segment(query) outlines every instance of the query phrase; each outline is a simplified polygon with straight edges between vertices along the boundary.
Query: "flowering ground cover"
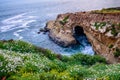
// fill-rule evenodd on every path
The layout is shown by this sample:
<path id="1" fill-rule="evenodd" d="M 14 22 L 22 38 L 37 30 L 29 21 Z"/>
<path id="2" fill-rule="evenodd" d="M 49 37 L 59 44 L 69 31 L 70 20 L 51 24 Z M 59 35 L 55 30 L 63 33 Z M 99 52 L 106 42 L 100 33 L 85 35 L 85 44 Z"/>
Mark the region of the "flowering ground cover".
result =
<path id="1" fill-rule="evenodd" d="M 53 80 L 120 80 L 120 64 L 107 64 L 104 58 L 101 57 L 96 55 L 92 56 L 79 53 L 69 56 L 65 56 L 58 54 L 52 53 L 51 51 L 44 49 L 39 48 L 29 43 L 28 43 L 21 41 L 0 41 L 0 79 L 13 80 Z"/>

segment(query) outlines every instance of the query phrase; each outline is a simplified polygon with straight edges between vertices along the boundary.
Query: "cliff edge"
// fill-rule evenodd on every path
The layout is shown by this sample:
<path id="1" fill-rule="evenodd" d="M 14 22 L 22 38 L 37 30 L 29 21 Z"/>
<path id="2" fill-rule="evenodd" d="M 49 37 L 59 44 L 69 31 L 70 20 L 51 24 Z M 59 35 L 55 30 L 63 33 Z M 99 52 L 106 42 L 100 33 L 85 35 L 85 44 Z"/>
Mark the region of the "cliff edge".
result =
<path id="1" fill-rule="evenodd" d="M 91 44 L 95 52 L 100 55 L 106 58 L 106 60 L 110 63 L 115 63 L 120 62 L 120 8 L 108 8 L 110 9 L 96 10 L 97 11 L 82 12 L 70 13 L 62 14 L 58 15 L 56 20 L 54 21 L 49 21 L 47 24 L 46 29 L 49 30 L 49 37 L 55 42 L 60 45 L 64 47 L 66 47 L 77 43 L 76 39 L 75 39 L 74 35 L 76 32 L 80 34 L 84 33 Z"/>

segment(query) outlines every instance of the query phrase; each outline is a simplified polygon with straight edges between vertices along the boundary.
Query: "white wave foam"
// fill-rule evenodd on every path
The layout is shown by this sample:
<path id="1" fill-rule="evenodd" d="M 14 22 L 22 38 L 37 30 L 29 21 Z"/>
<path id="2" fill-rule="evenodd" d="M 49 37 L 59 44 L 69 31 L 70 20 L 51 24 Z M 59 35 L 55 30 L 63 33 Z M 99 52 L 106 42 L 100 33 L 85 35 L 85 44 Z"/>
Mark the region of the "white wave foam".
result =
<path id="1" fill-rule="evenodd" d="M 19 30 L 13 33 L 13 36 L 14 34 L 17 38 L 18 36 L 18 39 L 22 39 L 23 37 L 19 35 L 21 34 L 18 34 L 24 30 Z"/>
<path id="2" fill-rule="evenodd" d="M 36 18 L 36 16 L 28 16 L 29 20 L 31 18 Z"/>
<path id="3" fill-rule="evenodd" d="M 17 29 L 21 28 L 25 29 L 23 28 L 31 27 L 27 25 L 29 24 L 36 21 L 36 19 L 35 21 L 36 16 L 30 16 L 26 14 L 28 13 L 22 13 L 24 14 L 20 14 L 12 17 L 4 20 L 2 21 L 3 25 L 3 26 L 0 27 L 0 32 L 7 32 L 8 31 Z"/>
<path id="4" fill-rule="evenodd" d="M 24 14 L 20 14 L 10 18 L 3 20 L 2 23 L 8 23 L 12 21 L 16 21 L 14 20 L 19 19 L 23 17 L 26 13 L 22 13 Z"/>
<path id="5" fill-rule="evenodd" d="M 0 32 L 6 32 L 6 30 L 9 30 L 15 26 L 16 25 L 8 25 L 0 27 Z"/>
<path id="6" fill-rule="evenodd" d="M 19 20 L 15 20 L 6 22 L 6 24 L 11 24 L 22 23 L 24 21 L 21 19 Z"/>
<path id="7" fill-rule="evenodd" d="M 81 52 L 86 54 L 90 54 L 93 55 L 94 53 L 94 52 L 91 46 L 85 46 L 85 50 L 84 48 Z"/>
<path id="8" fill-rule="evenodd" d="M 26 25 L 30 24 L 28 23 L 35 22 L 37 20 L 32 20 L 30 21 L 25 22 L 22 26 L 16 27 L 19 28 L 25 28 L 23 30 L 19 30 L 13 33 L 13 36 L 14 34 L 17 38 L 18 36 L 18 39 L 23 39 L 22 35 L 21 37 L 19 33 L 23 31 L 28 27 L 31 27 Z"/>
<path id="9" fill-rule="evenodd" d="M 29 24 L 36 21 L 37 20 L 29 20 L 31 21 L 27 21 L 23 24 L 22 24 L 21 28 L 28 27 L 29 27 L 28 24 Z"/>

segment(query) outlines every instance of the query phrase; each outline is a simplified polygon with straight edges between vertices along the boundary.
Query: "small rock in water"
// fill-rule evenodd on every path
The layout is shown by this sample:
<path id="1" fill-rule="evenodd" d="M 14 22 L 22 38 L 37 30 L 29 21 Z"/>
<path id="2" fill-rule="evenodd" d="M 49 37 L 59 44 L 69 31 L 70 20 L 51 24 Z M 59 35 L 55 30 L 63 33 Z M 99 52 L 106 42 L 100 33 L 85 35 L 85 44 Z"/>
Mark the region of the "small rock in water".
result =
<path id="1" fill-rule="evenodd" d="M 39 34 L 42 32 L 39 32 L 41 31 L 37 32 Z"/>
<path id="2" fill-rule="evenodd" d="M 39 35 L 42 31 L 44 33 L 42 34 L 47 34 L 45 33 L 49 31 L 48 30 L 44 28 L 41 28 L 38 33 Z"/>
<path id="3" fill-rule="evenodd" d="M 46 29 L 42 28 L 41 27 L 40 32 L 44 32 L 45 30 Z"/>

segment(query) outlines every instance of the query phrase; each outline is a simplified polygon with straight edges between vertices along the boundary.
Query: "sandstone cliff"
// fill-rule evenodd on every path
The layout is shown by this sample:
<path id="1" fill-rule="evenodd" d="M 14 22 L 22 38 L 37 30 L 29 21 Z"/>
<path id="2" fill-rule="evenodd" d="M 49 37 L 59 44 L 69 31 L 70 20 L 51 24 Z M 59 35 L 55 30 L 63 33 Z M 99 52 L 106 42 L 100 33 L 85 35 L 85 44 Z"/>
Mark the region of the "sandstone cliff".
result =
<path id="1" fill-rule="evenodd" d="M 75 37 L 73 36 L 77 27 L 81 27 L 80 34 L 82 30 L 82 28 L 93 48 L 96 53 L 106 58 L 106 60 L 110 63 L 115 63 L 120 61 L 119 59 L 120 53 L 120 14 L 119 10 L 115 10 L 115 12 L 111 11 L 108 13 L 104 12 L 105 11 L 99 12 L 101 11 L 82 12 L 70 13 L 62 14 L 58 15 L 57 19 L 54 21 L 50 21 L 47 23 L 47 27 L 46 27 L 49 31 L 49 37 L 58 44 L 65 47 L 72 45 L 77 43 Z"/>

